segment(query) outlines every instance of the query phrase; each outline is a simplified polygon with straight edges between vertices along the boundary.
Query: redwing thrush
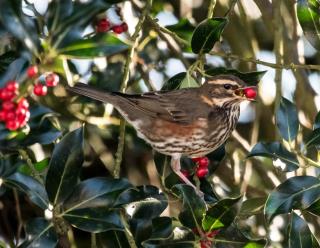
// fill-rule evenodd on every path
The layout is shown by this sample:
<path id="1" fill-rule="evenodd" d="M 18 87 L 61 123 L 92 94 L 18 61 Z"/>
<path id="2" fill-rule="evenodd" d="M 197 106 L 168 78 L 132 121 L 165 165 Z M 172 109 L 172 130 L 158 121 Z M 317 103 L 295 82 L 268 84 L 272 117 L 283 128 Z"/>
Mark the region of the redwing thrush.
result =
<path id="1" fill-rule="evenodd" d="M 240 113 L 240 103 L 245 100 L 251 100 L 255 95 L 252 87 L 246 87 L 243 81 L 234 76 L 228 75 L 221 75 L 207 79 L 203 85 L 197 88 L 188 88 L 171 91 L 161 92 L 152 92 L 141 94 L 127 94 L 116 92 L 103 92 L 85 84 L 79 83 L 73 87 L 68 89 L 72 92 L 82 95 L 104 102 L 111 103 L 137 131 L 139 136 L 147 142 L 157 151 L 161 153 L 172 157 L 171 166 L 174 172 L 186 183 L 195 187 L 180 171 L 180 156 L 185 155 L 193 158 L 203 156 L 213 151 L 223 144 L 231 134 L 235 127 Z"/>

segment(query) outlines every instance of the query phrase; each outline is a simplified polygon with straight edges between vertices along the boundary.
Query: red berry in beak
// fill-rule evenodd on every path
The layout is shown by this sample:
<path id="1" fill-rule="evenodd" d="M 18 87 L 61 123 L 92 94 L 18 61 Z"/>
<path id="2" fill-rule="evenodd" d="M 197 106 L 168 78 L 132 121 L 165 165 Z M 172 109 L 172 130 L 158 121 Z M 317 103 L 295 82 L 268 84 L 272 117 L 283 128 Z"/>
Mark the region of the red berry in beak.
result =
<path id="1" fill-rule="evenodd" d="M 243 90 L 243 91 L 245 95 L 248 99 L 255 99 L 257 94 L 256 90 L 253 88 L 249 87 L 244 89 Z"/>

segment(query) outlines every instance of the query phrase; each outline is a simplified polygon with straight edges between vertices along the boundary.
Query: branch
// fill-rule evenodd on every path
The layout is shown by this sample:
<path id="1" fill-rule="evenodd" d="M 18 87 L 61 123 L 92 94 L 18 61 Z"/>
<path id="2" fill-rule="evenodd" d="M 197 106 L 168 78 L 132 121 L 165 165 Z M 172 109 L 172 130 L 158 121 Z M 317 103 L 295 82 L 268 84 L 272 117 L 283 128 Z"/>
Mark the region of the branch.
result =
<path id="1" fill-rule="evenodd" d="M 311 64 L 307 65 L 303 64 L 298 64 L 290 63 L 292 64 L 276 63 L 272 63 L 249 57 L 245 58 L 231 53 L 225 53 L 212 51 L 208 54 L 218 56 L 232 60 L 236 60 L 240 61 L 253 63 L 263 65 L 272 68 L 277 69 L 294 70 L 300 69 L 319 70 L 320 72 L 320 65 L 315 65 Z"/>
<path id="2" fill-rule="evenodd" d="M 125 92 L 126 90 L 129 79 L 130 73 L 130 66 L 133 59 L 134 53 L 136 48 L 138 44 L 138 39 L 140 31 L 147 15 L 148 14 L 152 4 L 152 0 L 148 0 L 143 11 L 138 23 L 137 24 L 135 28 L 135 32 L 134 33 L 130 39 L 132 42 L 132 44 L 128 52 L 124 68 L 124 72 L 123 79 L 121 83 L 120 88 L 121 92 Z M 116 155 L 115 164 L 113 172 L 114 178 L 119 178 L 120 176 L 120 167 L 122 160 L 123 152 L 124 148 L 125 130 L 125 120 L 122 118 L 120 122 L 120 129 L 119 140 Z"/>

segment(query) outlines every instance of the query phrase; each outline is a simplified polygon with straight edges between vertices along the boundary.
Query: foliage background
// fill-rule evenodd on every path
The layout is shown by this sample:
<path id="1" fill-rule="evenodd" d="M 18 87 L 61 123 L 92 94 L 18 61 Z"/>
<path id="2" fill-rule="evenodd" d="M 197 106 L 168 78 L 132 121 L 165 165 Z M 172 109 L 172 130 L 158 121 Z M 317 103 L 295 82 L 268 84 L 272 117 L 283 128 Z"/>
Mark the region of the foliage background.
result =
<path id="1" fill-rule="evenodd" d="M 201 237 L 193 232 L 194 227 L 204 231 L 221 230 L 211 241 L 217 247 L 318 247 L 320 183 L 318 177 L 320 164 L 318 158 L 320 117 L 316 115 L 320 107 L 319 67 L 319 2 L 315 0 L 284 1 L 242 0 L 152 1 L 97 1 L 51 1 L 47 7 L 45 1 L 0 0 L 0 84 L 1 88 L 8 80 L 17 79 L 31 103 L 31 117 L 28 128 L 11 133 L 0 123 L 0 174 L 1 178 L 0 225 L 0 238 L 4 246 L 40 247 L 54 247 L 58 244 L 63 247 L 192 247 L 198 245 Z M 200 182 L 207 205 L 188 187 L 180 185 L 172 173 L 165 174 L 165 158 L 153 152 L 136 134 L 130 126 L 125 127 L 119 115 L 108 105 L 69 95 L 64 87 L 78 81 L 87 82 L 108 91 L 125 91 L 130 93 L 189 86 L 206 74 L 212 75 L 220 72 L 235 73 L 250 83 L 258 85 L 259 97 L 256 103 L 243 105 L 240 123 L 224 148 L 211 155 L 210 176 Z M 38 64 L 42 71 L 53 71 L 59 74 L 61 83 L 45 97 L 39 98 L 28 93 L 33 82 L 24 76 L 26 68 L 32 64 Z M 110 33 L 94 35 L 94 21 L 113 5 L 118 4 L 129 27 L 129 33 L 117 36 Z M 194 29 L 202 21 L 213 17 L 223 17 L 227 19 L 214 19 L 218 23 L 203 22 L 214 33 Z M 196 166 L 185 158 L 182 165 L 187 169 Z M 172 80 L 166 81 L 181 72 L 185 72 Z M 203 41 L 209 37 L 211 41 L 209 45 Z"/>

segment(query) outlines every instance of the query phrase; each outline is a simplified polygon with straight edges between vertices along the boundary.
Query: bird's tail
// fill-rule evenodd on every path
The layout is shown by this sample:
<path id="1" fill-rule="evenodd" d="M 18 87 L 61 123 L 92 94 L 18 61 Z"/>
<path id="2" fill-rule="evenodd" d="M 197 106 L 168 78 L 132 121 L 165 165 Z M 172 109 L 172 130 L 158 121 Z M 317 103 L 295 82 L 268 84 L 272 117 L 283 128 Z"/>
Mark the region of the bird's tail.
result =
<path id="1" fill-rule="evenodd" d="M 100 90 L 86 84 L 82 83 L 78 83 L 73 86 L 74 87 L 67 86 L 67 90 L 74 93 L 89 97 L 90 98 L 100 101 L 113 104 L 114 105 L 115 105 L 117 100 L 115 96 L 111 93 L 107 92 L 103 92 Z"/>

